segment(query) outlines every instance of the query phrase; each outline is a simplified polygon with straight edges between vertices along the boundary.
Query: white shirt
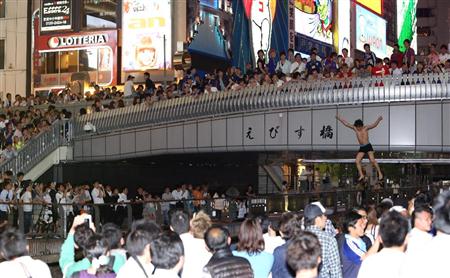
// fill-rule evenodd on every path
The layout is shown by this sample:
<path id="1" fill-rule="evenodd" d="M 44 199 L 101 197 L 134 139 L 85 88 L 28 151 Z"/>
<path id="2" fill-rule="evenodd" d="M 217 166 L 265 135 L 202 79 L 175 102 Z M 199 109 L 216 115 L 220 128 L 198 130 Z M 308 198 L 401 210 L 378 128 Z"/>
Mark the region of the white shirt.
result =
<path id="1" fill-rule="evenodd" d="M 191 234 L 187 233 L 182 236 L 181 238 L 183 242 L 184 250 L 184 256 L 185 260 L 183 269 L 181 277 L 183 278 L 202 277 L 203 273 L 203 268 L 209 261 L 212 255 L 211 253 L 207 251 L 206 246 L 204 239 L 200 239 L 194 238 Z"/>
<path id="2" fill-rule="evenodd" d="M 291 65 L 290 69 L 290 73 L 292 73 L 296 72 L 300 73 L 306 70 L 306 64 L 302 62 L 302 63 L 299 64 L 298 62 L 293 62 Z"/>
<path id="3" fill-rule="evenodd" d="M 24 203 L 28 203 L 32 202 L 32 196 L 31 192 L 27 191 L 22 195 L 21 199 Z M 24 212 L 32 212 L 32 209 L 33 205 L 31 204 L 24 204 L 23 207 Z"/>
<path id="4" fill-rule="evenodd" d="M 403 73 L 401 68 L 397 68 L 393 70 L 390 70 L 393 72 L 391 73 L 393 76 L 397 76 L 401 77 Z"/>
<path id="5" fill-rule="evenodd" d="M 23 256 L 13 260 L 0 263 L 0 271 L 5 277 L 24 278 L 32 277 L 35 278 L 52 278 L 49 267 L 42 261 L 33 259 L 29 256 Z"/>
<path id="6" fill-rule="evenodd" d="M 123 193 L 119 193 L 118 195 L 118 199 L 117 202 L 119 203 L 124 202 L 122 203 L 127 203 L 129 202 L 127 198 L 127 195 Z M 126 205 L 121 205 L 122 207 L 126 207 Z"/>
<path id="7" fill-rule="evenodd" d="M 273 254 L 274 249 L 284 244 L 285 242 L 286 241 L 279 236 L 271 237 L 268 233 L 264 233 L 266 234 L 263 234 L 264 244 L 265 242 L 265 247 L 264 251 L 269 253 L 272 254 Z"/>
<path id="8" fill-rule="evenodd" d="M 403 267 L 406 260 L 406 254 L 400 251 L 387 248 L 383 248 L 379 253 L 372 255 L 368 257 L 362 262 L 361 267 L 358 274 L 358 278 L 378 278 L 383 277 L 396 278 L 400 278 Z"/>
<path id="9" fill-rule="evenodd" d="M 424 248 L 428 246 L 432 239 L 432 235 L 426 232 L 420 230 L 416 228 L 413 228 L 410 232 L 408 236 L 408 242 L 407 247 L 406 254 L 410 255 L 414 255 L 423 256 L 424 253 L 422 251 Z"/>
<path id="10" fill-rule="evenodd" d="M 3 189 L 0 193 L 0 200 L 1 202 L 5 202 L 10 201 L 9 196 L 9 192 L 5 189 Z M 9 208 L 7 204 L 0 204 L 0 211 L 7 212 L 9 211 Z"/>
<path id="11" fill-rule="evenodd" d="M 352 68 L 354 61 L 355 60 L 351 57 L 347 57 L 345 58 L 343 57 L 345 64 L 347 64 L 349 68 Z"/>
<path id="12" fill-rule="evenodd" d="M 284 74 L 286 75 L 290 74 L 291 66 L 291 62 L 287 60 L 286 59 L 283 65 L 280 60 L 277 64 L 276 71 L 280 71 L 279 70 Z"/>
<path id="13" fill-rule="evenodd" d="M 117 275 L 117 278 L 146 278 L 144 272 L 136 261 L 131 256 L 126 262 L 120 269 Z M 151 263 L 149 264 L 143 263 L 141 260 L 141 265 L 142 265 L 148 277 L 152 277 L 152 273 L 154 269 L 154 267 Z"/>
<path id="14" fill-rule="evenodd" d="M 100 190 L 96 188 L 94 188 L 91 193 L 94 204 L 103 204 L 104 202 L 103 197 L 98 196 L 100 195 Z"/>
<path id="15" fill-rule="evenodd" d="M 429 243 L 422 254 L 422 258 L 419 264 L 408 264 L 405 268 L 405 275 L 401 278 L 412 278 L 435 277 L 448 277 L 448 267 L 449 261 L 448 250 L 450 250 L 450 235 L 441 233 L 438 233 Z"/>
<path id="16" fill-rule="evenodd" d="M 150 277 L 155 278 L 179 278 L 178 274 L 171 270 L 162 269 L 156 268 L 155 273 Z"/>
<path id="17" fill-rule="evenodd" d="M 129 80 L 125 82 L 124 87 L 124 95 L 125 97 L 129 97 L 133 95 L 134 89 L 134 84 L 132 80 Z"/>
<path id="18" fill-rule="evenodd" d="M 444 64 L 449 58 L 450 60 L 450 53 L 446 53 L 444 54 L 440 53 L 439 55 L 439 59 L 440 63 Z"/>
<path id="19" fill-rule="evenodd" d="M 173 190 L 172 192 L 172 196 L 174 200 L 181 200 L 183 197 L 183 192 L 182 190 L 178 191 L 177 190 Z M 173 205 L 177 203 L 175 202 L 170 203 L 173 204 Z"/>

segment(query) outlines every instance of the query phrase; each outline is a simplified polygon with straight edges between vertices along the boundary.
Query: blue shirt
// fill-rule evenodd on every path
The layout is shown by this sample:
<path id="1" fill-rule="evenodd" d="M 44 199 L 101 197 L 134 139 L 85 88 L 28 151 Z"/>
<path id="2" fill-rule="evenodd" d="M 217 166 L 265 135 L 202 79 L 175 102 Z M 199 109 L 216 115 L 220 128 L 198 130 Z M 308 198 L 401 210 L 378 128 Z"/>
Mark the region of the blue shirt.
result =
<path id="1" fill-rule="evenodd" d="M 233 251 L 233 255 L 247 259 L 249 261 L 252 268 L 254 274 L 254 278 L 267 278 L 271 272 L 272 266 L 274 262 L 274 256 L 271 254 L 263 251 L 263 252 L 258 253 L 250 255 L 250 254 L 244 251 Z"/>
<path id="2" fill-rule="evenodd" d="M 356 239 L 346 234 L 345 239 L 342 244 L 343 244 L 342 249 L 342 256 L 343 276 L 347 278 L 357 278 L 358 274 L 360 268 L 362 263 L 361 258 L 367 251 L 366 245 L 361 238 Z"/>
<path id="3" fill-rule="evenodd" d="M 295 273 L 291 273 L 291 271 L 287 264 L 286 259 L 286 257 L 288 242 L 276 248 L 275 249 L 273 253 L 274 259 L 274 260 L 272 268 L 272 278 L 291 278 L 295 277 Z"/>

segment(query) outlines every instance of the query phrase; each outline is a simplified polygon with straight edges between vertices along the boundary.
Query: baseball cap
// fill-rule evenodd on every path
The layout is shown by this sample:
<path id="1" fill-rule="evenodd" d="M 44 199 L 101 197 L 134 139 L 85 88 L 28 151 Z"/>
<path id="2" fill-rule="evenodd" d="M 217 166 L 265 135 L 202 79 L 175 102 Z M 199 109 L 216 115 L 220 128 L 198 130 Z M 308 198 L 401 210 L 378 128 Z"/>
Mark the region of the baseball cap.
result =
<path id="1" fill-rule="evenodd" d="M 305 208 L 304 213 L 304 217 L 308 219 L 314 219 L 319 216 L 324 215 L 330 215 L 334 212 L 332 211 L 333 210 L 327 209 L 319 202 L 312 202 L 314 203 L 308 204 Z"/>

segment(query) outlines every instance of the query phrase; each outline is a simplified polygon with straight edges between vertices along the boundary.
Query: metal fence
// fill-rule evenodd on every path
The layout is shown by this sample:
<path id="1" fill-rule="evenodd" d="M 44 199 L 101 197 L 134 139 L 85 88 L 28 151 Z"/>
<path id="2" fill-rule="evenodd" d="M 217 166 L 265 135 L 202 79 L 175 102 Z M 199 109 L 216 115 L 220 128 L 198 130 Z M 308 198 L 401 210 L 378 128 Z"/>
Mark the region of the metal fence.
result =
<path id="1" fill-rule="evenodd" d="M 334 210 L 334 220 L 338 219 L 339 215 L 351 208 L 372 204 L 376 205 L 385 198 L 391 198 L 392 200 L 403 199 L 407 200 L 415 196 L 416 191 L 425 187 L 405 187 L 405 188 L 374 191 L 351 189 L 353 190 L 337 190 L 303 193 L 263 195 L 250 198 L 246 197 L 227 197 L 196 200 L 136 202 L 130 203 L 84 204 L 49 204 L 40 202 L 26 203 L 8 202 L 8 221 L 10 225 L 16 226 L 30 237 L 37 238 L 65 238 L 72 224 L 73 217 L 81 212 L 86 212 L 92 215 L 95 226 L 100 230 L 102 223 L 114 222 L 124 230 L 129 230 L 134 220 L 144 218 L 150 219 L 161 225 L 169 225 L 169 210 L 181 209 L 192 215 L 195 211 L 203 210 L 216 222 L 225 224 L 231 223 L 244 217 L 253 217 L 258 216 L 275 217 L 286 211 L 292 211 L 302 213 L 305 206 L 313 201 L 321 201 L 323 205 Z M 27 213 L 23 210 L 28 205 Z M 244 208 L 244 213 L 239 211 Z"/>
<path id="2" fill-rule="evenodd" d="M 0 171 L 4 172 L 9 170 L 16 174 L 19 172 L 27 172 L 33 168 L 39 162 L 48 155 L 62 145 L 67 145 L 71 142 L 73 133 L 72 122 L 68 120 L 59 120 L 52 124 L 49 131 L 40 134 L 33 138 L 20 149 L 14 157 L 0 164 Z"/>
<path id="3" fill-rule="evenodd" d="M 103 132 L 147 124 L 155 124 L 223 114 L 246 112 L 251 112 L 281 108 L 350 104 L 407 101 L 449 99 L 450 95 L 449 73 L 445 74 L 407 75 L 396 77 L 390 77 L 328 81 L 312 82 L 291 82 L 280 88 L 273 85 L 248 88 L 238 91 L 231 91 L 207 94 L 196 97 L 185 97 L 162 101 L 151 104 L 141 104 L 118 109 L 85 115 L 76 119 L 75 130 L 75 136 L 84 135 L 83 128 L 87 122 L 93 124 L 98 132 Z"/>

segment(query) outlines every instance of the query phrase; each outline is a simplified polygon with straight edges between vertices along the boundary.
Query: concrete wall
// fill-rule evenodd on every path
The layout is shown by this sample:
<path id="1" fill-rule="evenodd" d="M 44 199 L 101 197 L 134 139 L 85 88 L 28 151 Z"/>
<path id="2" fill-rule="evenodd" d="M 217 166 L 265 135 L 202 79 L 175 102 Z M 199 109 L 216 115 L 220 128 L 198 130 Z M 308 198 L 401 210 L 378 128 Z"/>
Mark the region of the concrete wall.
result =
<path id="1" fill-rule="evenodd" d="M 74 145 L 74 160 L 79 161 L 97 161 L 171 154 L 252 151 L 325 151 L 342 152 L 358 150 L 359 145 L 352 130 L 345 127 L 334 118 L 338 112 L 351 123 L 360 118 L 367 124 L 374 122 L 380 115 L 384 118 L 377 128 L 370 131 L 370 140 L 376 151 L 439 152 L 450 152 L 450 102 L 434 101 L 383 103 L 376 104 L 331 106 L 312 108 L 300 108 L 251 113 L 240 113 L 222 117 L 213 117 L 184 121 L 163 125 L 125 129 L 104 134 L 85 136 L 76 139 Z"/>
<path id="2" fill-rule="evenodd" d="M 26 60 L 27 52 L 27 0 L 6 0 L 6 18 L 0 18 L 0 39 L 5 40 L 5 69 L 0 71 L 0 97 L 4 99 L 7 93 L 15 94 L 26 95 L 26 72 L 27 64 Z"/>

